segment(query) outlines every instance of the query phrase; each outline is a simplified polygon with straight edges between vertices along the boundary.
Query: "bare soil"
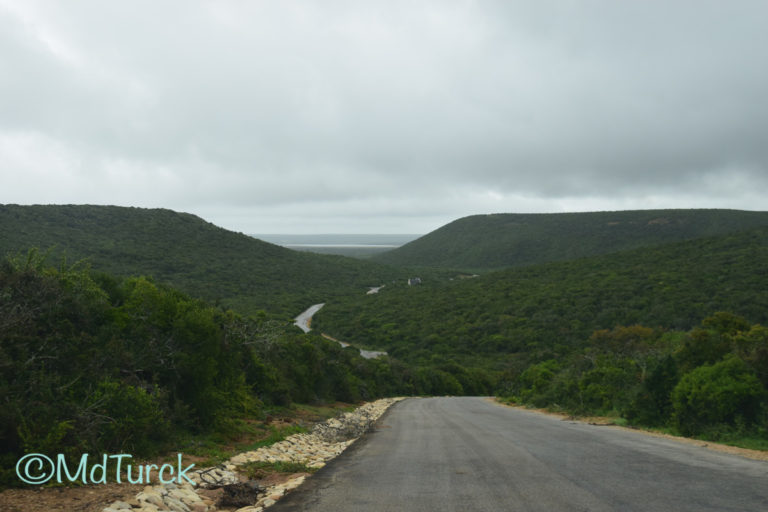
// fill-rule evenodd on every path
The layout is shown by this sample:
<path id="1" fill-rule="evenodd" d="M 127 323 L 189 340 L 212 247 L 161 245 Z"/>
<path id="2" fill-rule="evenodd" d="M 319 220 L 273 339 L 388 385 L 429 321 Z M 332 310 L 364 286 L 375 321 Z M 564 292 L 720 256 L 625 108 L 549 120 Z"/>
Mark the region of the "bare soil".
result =
<path id="1" fill-rule="evenodd" d="M 310 473 L 276 473 L 258 481 L 261 485 L 265 487 L 279 484 L 300 476 L 309 476 Z M 202 497 L 209 497 L 215 504 L 223 494 L 223 489 L 198 489 L 197 492 Z M 217 507 L 217 511 L 226 512 L 231 512 L 237 510 L 235 507 Z"/>
<path id="2" fill-rule="evenodd" d="M 40 488 L 24 489 L 9 489 L 0 493 L 0 511 L 5 512 L 100 512 L 105 507 L 117 500 L 128 502 L 144 489 L 144 485 L 112 484 L 75 487 Z M 270 475 L 258 482 L 264 487 L 278 484 L 299 476 L 309 476 L 309 473 L 277 473 Z M 220 489 L 198 489 L 198 494 L 209 497 L 215 504 L 224 492 Z M 216 510 L 227 512 L 236 510 L 235 508 L 220 507 Z"/>
<path id="3" fill-rule="evenodd" d="M 144 486 L 124 484 L 105 484 L 76 487 L 36 488 L 26 489 L 9 489 L 0 493 L 0 509 L 4 512 L 45 512 L 49 511 L 62 512 L 100 512 L 104 507 L 117 500 L 128 501 L 143 490 Z"/>

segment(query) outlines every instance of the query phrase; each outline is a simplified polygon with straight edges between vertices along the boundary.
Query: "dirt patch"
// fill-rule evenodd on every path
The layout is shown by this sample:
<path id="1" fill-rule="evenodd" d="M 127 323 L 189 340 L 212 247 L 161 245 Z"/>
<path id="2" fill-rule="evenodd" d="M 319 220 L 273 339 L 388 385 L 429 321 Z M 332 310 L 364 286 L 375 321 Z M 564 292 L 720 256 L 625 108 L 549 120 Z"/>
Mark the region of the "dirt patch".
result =
<path id="1" fill-rule="evenodd" d="M 22 489 L 9 489 L 0 493 L 0 509 L 4 512 L 100 512 L 104 507 L 117 500 L 128 501 L 134 498 L 136 494 L 142 491 L 144 486 L 123 484 L 105 484 L 89 486 Z"/>
<path id="2" fill-rule="evenodd" d="M 144 489 L 144 485 L 116 484 L 94 485 L 93 486 L 17 489 L 10 489 L 0 492 L 0 511 L 5 512 L 100 512 L 105 507 L 117 500 L 129 502 L 140 492 Z M 260 485 L 264 487 L 280 484 L 300 476 L 309 476 L 311 473 L 274 473 L 259 481 Z M 221 496 L 223 491 L 219 489 L 197 489 L 198 494 L 202 497 L 209 497 L 215 504 Z M 222 507 L 217 510 L 223 511 L 233 511 L 237 508 Z"/>
<path id="3" fill-rule="evenodd" d="M 650 436 L 667 439 L 704 448 L 715 451 L 737 455 L 750 459 L 768 462 L 768 451 L 755 450 L 736 447 L 718 443 L 682 437 L 655 431 L 638 428 L 617 426 L 613 422 L 614 418 L 598 417 L 575 417 L 570 415 L 548 411 L 544 409 L 530 409 L 523 406 L 502 403 L 492 398 L 491 397 L 490 401 L 498 405 L 516 408 L 527 411 L 559 418 L 565 421 L 574 421 L 599 426 L 603 426 L 635 432 Z"/>
<path id="4" fill-rule="evenodd" d="M 261 480 L 258 480 L 259 485 L 263 487 L 267 487 L 284 483 L 291 479 L 301 476 L 310 476 L 310 473 L 274 473 Z M 219 499 L 223 496 L 223 491 L 220 487 L 219 489 L 196 489 L 197 493 L 202 497 L 207 497 L 214 503 L 218 503 Z M 222 506 L 217 508 L 218 511 L 229 512 L 237 510 L 237 507 L 230 507 Z"/>

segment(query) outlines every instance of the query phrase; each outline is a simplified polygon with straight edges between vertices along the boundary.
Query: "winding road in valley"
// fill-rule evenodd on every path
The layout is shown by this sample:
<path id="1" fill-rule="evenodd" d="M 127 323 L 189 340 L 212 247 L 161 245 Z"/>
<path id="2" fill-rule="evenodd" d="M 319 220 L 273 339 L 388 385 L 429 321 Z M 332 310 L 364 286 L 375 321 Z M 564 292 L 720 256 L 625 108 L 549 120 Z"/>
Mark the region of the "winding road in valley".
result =
<path id="1" fill-rule="evenodd" d="M 294 325 L 300 328 L 303 332 L 307 333 L 311 330 L 311 326 L 310 328 L 312 317 L 326 304 L 320 303 L 311 306 L 306 310 L 299 314 L 294 320 Z"/>
<path id="2" fill-rule="evenodd" d="M 269 510 L 276 512 L 443 511 L 605 512 L 768 511 L 768 463 L 709 450 L 700 444 L 684 443 L 624 429 L 591 425 L 496 404 L 485 398 L 460 397 L 448 398 L 408 399 L 394 406 L 378 423 L 378 427 Z"/>
<path id="3" fill-rule="evenodd" d="M 311 322 L 312 318 L 324 305 L 324 303 L 319 303 L 311 306 L 295 318 L 294 325 L 300 328 L 303 332 L 308 333 L 311 329 Z M 387 354 L 387 352 L 381 351 L 371 351 L 363 349 L 358 349 L 362 357 L 366 359 L 373 359 Z M 341 341 L 324 334 L 321 335 L 325 338 L 338 343 L 343 347 L 347 347 L 351 344 Z"/>

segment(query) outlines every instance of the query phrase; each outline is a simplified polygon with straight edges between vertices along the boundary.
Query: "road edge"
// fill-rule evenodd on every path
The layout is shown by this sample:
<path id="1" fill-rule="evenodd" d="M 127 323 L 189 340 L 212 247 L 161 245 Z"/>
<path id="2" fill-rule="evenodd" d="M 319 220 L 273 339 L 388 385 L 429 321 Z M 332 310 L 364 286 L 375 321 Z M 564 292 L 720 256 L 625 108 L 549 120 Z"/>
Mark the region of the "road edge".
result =
<path id="1" fill-rule="evenodd" d="M 763 451 L 737 447 L 719 443 L 678 436 L 638 427 L 626 427 L 607 422 L 602 422 L 590 421 L 586 418 L 580 418 L 561 413 L 554 412 L 541 409 L 534 409 L 519 405 L 500 402 L 496 397 L 488 397 L 486 400 L 501 407 L 507 407 L 536 414 L 559 418 L 562 420 L 587 425 L 611 428 L 674 441 L 684 444 L 692 445 L 712 451 L 734 455 L 757 461 L 768 462 L 768 451 Z"/>
<path id="2" fill-rule="evenodd" d="M 286 495 L 270 507 L 270 512 L 299 512 L 310 508 L 317 500 L 316 496 L 317 492 L 333 484 L 336 468 L 355 456 L 357 452 L 365 446 L 378 431 L 382 424 L 392 412 L 403 403 L 410 400 L 419 399 L 419 397 L 407 397 L 393 404 L 374 422 L 370 429 L 361 436 L 338 456 L 328 461 L 326 465 L 306 479 L 302 485 Z"/>

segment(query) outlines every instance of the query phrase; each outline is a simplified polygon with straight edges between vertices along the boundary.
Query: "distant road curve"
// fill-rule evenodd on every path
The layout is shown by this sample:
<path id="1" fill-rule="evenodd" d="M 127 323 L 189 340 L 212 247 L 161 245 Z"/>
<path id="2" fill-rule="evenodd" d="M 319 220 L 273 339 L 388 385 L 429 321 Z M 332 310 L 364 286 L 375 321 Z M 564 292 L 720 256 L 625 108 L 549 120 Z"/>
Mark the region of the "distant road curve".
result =
<path id="1" fill-rule="evenodd" d="M 394 406 L 378 423 L 377 428 L 271 508 L 272 512 L 373 512 L 494 511 L 547 512 L 677 512 L 768 511 L 768 462 L 756 461 L 634 431 L 570 421 L 492 403 L 488 398 L 447 398 L 409 399 Z"/>
<path id="2" fill-rule="evenodd" d="M 320 303 L 311 306 L 306 310 L 297 316 L 295 319 L 294 325 L 298 326 L 303 332 L 308 333 L 311 329 L 310 325 L 313 315 L 317 313 L 324 305 L 324 303 Z"/>
<path id="3" fill-rule="evenodd" d="M 320 303 L 311 306 L 295 318 L 294 324 L 306 333 L 307 333 L 312 329 L 310 328 L 312 318 L 324 305 L 324 303 Z M 372 351 L 361 349 L 359 349 L 361 356 L 366 359 L 373 359 L 387 354 L 385 351 Z M 345 347 L 350 346 L 350 343 L 343 342 L 324 334 L 322 336 L 330 340 L 335 341 Z"/>

